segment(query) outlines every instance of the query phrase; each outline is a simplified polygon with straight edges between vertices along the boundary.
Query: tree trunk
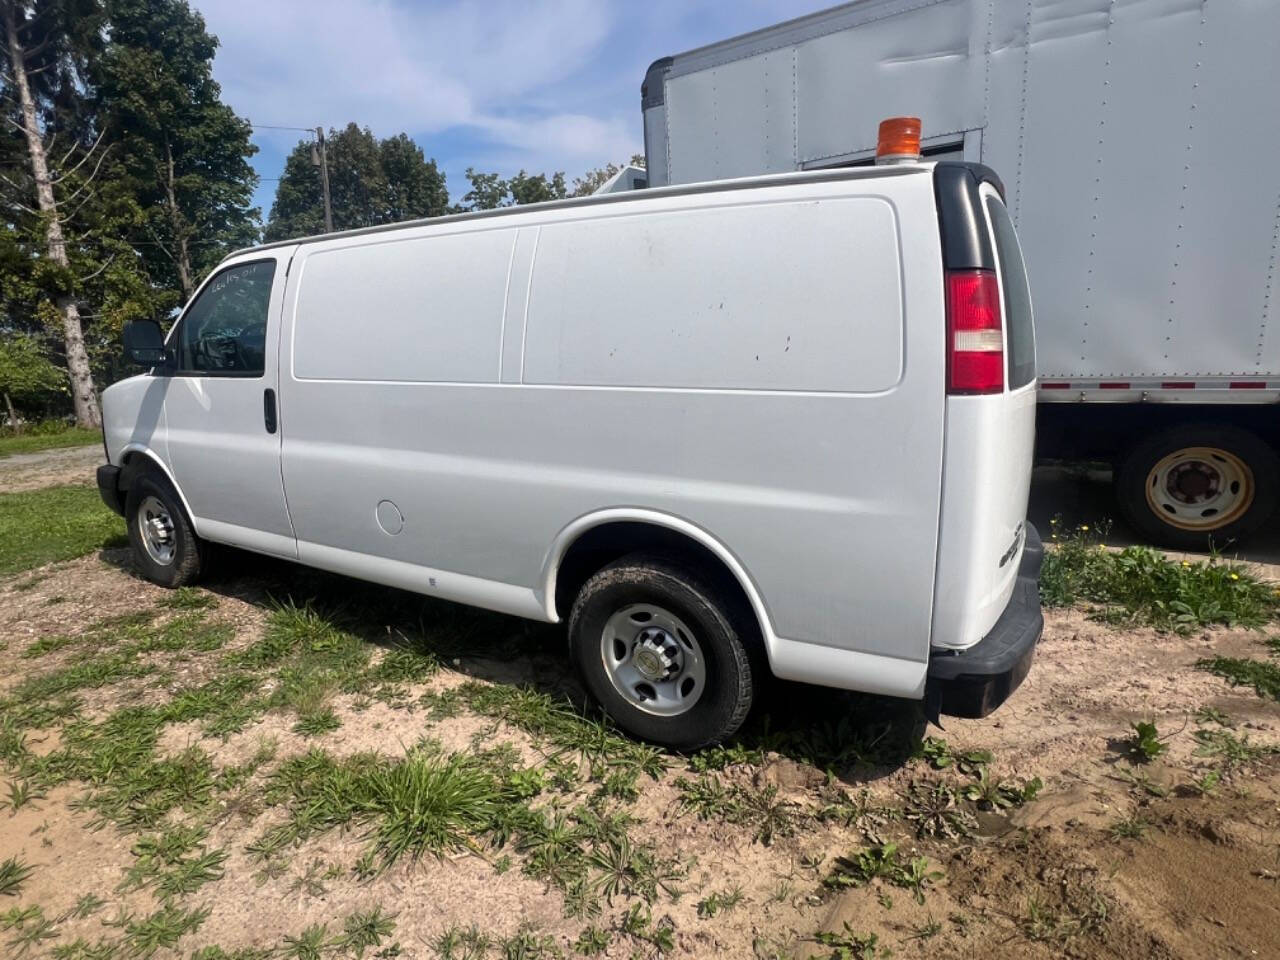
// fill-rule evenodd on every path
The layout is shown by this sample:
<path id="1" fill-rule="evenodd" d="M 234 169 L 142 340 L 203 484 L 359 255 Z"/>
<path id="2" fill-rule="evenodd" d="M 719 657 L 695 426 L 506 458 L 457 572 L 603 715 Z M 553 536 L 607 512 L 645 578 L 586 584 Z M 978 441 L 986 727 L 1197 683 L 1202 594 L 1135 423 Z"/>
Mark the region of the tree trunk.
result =
<path id="1" fill-rule="evenodd" d="M 69 270 L 69 261 L 42 140 L 38 127 L 36 110 L 25 67 L 25 52 L 20 39 L 15 7 L 12 2 L 0 2 L 0 13 L 3 17 L 9 51 L 10 67 L 18 94 L 24 132 L 36 187 L 38 206 L 46 221 L 46 248 L 49 259 L 60 268 Z M 101 426 L 101 416 L 83 337 L 83 330 L 77 304 L 70 293 L 62 293 L 55 298 L 55 304 L 62 317 L 67 367 L 77 423 L 85 427 Z"/>
<path id="2" fill-rule="evenodd" d="M 21 433 L 16 411 L 9 394 L 6 390 L 4 397 L 10 427 L 16 434 Z"/>
<path id="3" fill-rule="evenodd" d="M 189 301 L 194 291 L 187 234 L 184 222 L 176 200 L 174 163 L 171 147 L 166 137 L 165 144 L 167 164 L 167 175 L 165 183 L 167 202 L 173 231 L 176 242 L 176 255 L 175 260 L 183 293 L 184 302 Z"/>

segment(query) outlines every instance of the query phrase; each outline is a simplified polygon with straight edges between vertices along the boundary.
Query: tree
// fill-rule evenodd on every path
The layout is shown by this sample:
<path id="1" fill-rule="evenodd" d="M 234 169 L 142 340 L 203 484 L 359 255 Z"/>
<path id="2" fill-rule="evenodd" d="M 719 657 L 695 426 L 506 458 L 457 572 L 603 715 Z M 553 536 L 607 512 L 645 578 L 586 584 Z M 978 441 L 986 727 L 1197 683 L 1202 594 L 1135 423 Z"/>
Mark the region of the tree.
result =
<path id="1" fill-rule="evenodd" d="M 465 175 L 472 188 L 464 195 L 462 205 L 455 208 L 455 212 L 493 209 L 506 205 L 505 201 L 508 193 L 507 183 L 496 173 L 481 173 L 468 166 Z"/>
<path id="2" fill-rule="evenodd" d="M 621 165 L 610 163 L 602 167 L 594 169 L 574 179 L 571 196 L 578 197 L 591 195 L 627 165 L 645 168 L 646 160 L 642 154 L 634 154 L 626 164 Z"/>
<path id="3" fill-rule="evenodd" d="M 440 215 L 448 210 L 445 178 L 433 160 L 427 160 L 421 148 L 404 133 L 379 141 L 369 129 L 352 123 L 340 131 L 330 130 L 326 143 L 334 228 L 340 230 Z M 323 233 L 323 203 L 320 178 L 311 140 L 301 140 L 288 156 L 265 232 L 267 241 Z"/>
<path id="4" fill-rule="evenodd" d="M 380 160 L 386 185 L 385 199 L 381 222 L 394 222 L 441 215 L 447 211 L 449 198 L 444 176 L 437 170 L 434 160 L 426 160 L 423 150 L 405 133 L 381 141 L 379 145 Z"/>
<path id="5" fill-rule="evenodd" d="M 0 393 L 3 397 L 9 426 L 16 431 L 20 427 L 14 403 L 41 402 L 66 389 L 66 378 L 48 358 L 42 346 L 33 335 L 9 331 L 0 335 Z"/>
<path id="6" fill-rule="evenodd" d="M 472 188 L 465 194 L 461 205 L 453 208 L 453 212 L 462 212 L 492 209 L 514 205 L 534 203 L 566 198 L 567 192 L 564 172 L 555 172 L 549 177 L 545 174 L 530 175 L 523 169 L 509 179 L 503 180 L 499 174 L 479 172 L 468 167 L 465 174 Z"/>
<path id="7" fill-rule="evenodd" d="M 154 283 L 171 294 L 169 307 L 190 298 L 202 276 L 231 249 L 252 244 L 258 236 L 259 211 L 249 205 L 258 179 L 248 160 L 258 149 L 250 142 L 251 126 L 220 99 L 220 87 L 212 78 L 212 63 L 219 41 L 207 31 L 203 18 L 183 0 L 110 0 L 110 40 L 91 68 L 101 125 L 109 140 L 118 145 L 130 188 L 144 216 L 143 234 L 136 239 L 145 271 Z"/>
<path id="8" fill-rule="evenodd" d="M 480 172 L 468 167 L 465 176 L 472 187 L 464 196 L 461 203 L 453 208 L 453 212 L 483 210 L 590 195 L 621 169 L 619 165 L 611 163 L 603 167 L 592 170 L 575 179 L 571 191 L 566 185 L 565 173 L 531 175 L 523 169 L 509 179 L 502 179 L 499 174 Z M 644 167 L 645 161 L 642 155 L 633 155 L 629 165 Z"/>
<path id="9" fill-rule="evenodd" d="M 43 122 L 61 112 L 75 111 L 83 66 L 77 42 L 91 36 L 100 11 L 93 3 L 71 0 L 28 3 L 23 0 L 0 0 L 0 23 L 5 37 L 0 63 L 5 72 L 5 94 L 12 94 L 18 105 L 18 120 L 8 116 L 8 122 L 22 134 L 31 181 L 26 186 L 6 177 L 4 181 L 17 195 L 11 199 L 14 221 L 23 213 L 36 222 L 36 232 L 41 233 L 46 264 L 38 264 L 37 280 L 54 305 L 61 324 L 67 370 L 77 424 L 91 427 L 100 425 L 101 417 L 86 347 L 76 289 L 77 277 L 70 260 L 66 231 L 67 207 L 91 190 L 107 154 L 100 135 L 87 146 L 76 141 L 74 132 L 70 148 L 52 171 Z M 70 188 L 59 205 L 56 188 L 66 185 Z"/>

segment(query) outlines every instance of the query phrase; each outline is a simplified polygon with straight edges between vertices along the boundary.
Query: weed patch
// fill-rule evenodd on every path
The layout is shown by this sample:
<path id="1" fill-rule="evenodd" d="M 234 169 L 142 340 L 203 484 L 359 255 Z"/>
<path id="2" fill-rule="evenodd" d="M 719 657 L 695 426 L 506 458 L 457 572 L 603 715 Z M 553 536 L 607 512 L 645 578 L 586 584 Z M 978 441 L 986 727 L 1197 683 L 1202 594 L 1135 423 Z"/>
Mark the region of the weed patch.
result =
<path id="1" fill-rule="evenodd" d="M 1040 579 L 1041 594 L 1046 605 L 1058 607 L 1083 602 L 1100 605 L 1091 615 L 1106 622 L 1149 625 L 1157 629 L 1185 632 L 1213 625 L 1260 627 L 1276 613 L 1278 598 L 1272 588 L 1246 573 L 1242 567 L 1214 557 L 1204 562 L 1172 561 L 1151 547 L 1128 547 L 1118 552 L 1107 550 L 1083 531 L 1060 538 L 1055 534 L 1054 548 L 1046 552 Z"/>
<path id="2" fill-rule="evenodd" d="M 826 887 L 833 889 L 864 885 L 876 879 L 910 890 L 917 903 L 924 904 L 924 889 L 945 876 L 942 872 L 929 869 L 928 859 L 921 857 L 907 858 L 898 852 L 897 844 L 889 843 L 872 846 L 836 859 L 834 869 L 823 882 Z"/>
<path id="3" fill-rule="evenodd" d="M 680 793 L 680 809 L 695 813 L 701 820 L 719 820 L 729 823 L 750 826 L 753 830 L 753 839 L 767 846 L 777 837 L 790 835 L 794 832 L 798 818 L 797 804 L 778 798 L 777 787 L 770 785 L 758 791 L 736 784 L 725 786 L 715 774 L 704 774 L 695 781 L 680 777 L 674 782 Z"/>
<path id="4" fill-rule="evenodd" d="M 1258 696 L 1280 702 L 1280 664 L 1270 661 L 1265 661 L 1248 658 L 1233 658 L 1218 656 L 1213 658 L 1198 660 L 1198 667 L 1224 679 L 1233 687 L 1239 686 L 1252 687 Z"/>

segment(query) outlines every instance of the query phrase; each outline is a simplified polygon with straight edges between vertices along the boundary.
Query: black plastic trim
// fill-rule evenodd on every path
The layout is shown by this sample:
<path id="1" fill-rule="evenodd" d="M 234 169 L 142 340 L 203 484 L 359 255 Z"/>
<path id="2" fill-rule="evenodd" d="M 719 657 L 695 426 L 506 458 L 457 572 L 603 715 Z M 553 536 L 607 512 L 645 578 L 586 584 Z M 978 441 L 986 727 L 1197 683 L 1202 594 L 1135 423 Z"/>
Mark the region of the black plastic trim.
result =
<path id="1" fill-rule="evenodd" d="M 1025 543 L 1014 591 L 1004 611 L 989 633 L 973 646 L 961 651 L 936 650 L 931 655 L 928 667 L 926 699 L 931 704 L 931 712 L 966 718 L 984 718 L 1007 700 L 1029 672 L 1037 644 L 1043 632 L 1043 617 L 1038 585 L 1039 572 L 1043 557 L 1043 545 L 1034 524 L 1026 523 Z"/>
<path id="2" fill-rule="evenodd" d="M 122 468 L 109 464 L 105 464 L 97 467 L 96 478 L 100 496 L 107 507 L 117 514 L 123 517 L 125 513 L 124 492 L 120 489 L 119 482 Z"/>
<path id="3" fill-rule="evenodd" d="M 642 111 L 665 104 L 665 76 L 669 73 L 674 61 L 673 57 L 668 56 L 657 59 L 647 68 L 641 89 Z"/>
<path id="4" fill-rule="evenodd" d="M 942 244 L 943 265 L 946 270 L 980 269 L 996 270 L 996 261 L 979 192 L 981 183 L 990 183 L 1004 197 L 1003 184 L 994 172 L 983 164 L 955 161 L 939 161 L 934 168 L 934 181 Z"/>

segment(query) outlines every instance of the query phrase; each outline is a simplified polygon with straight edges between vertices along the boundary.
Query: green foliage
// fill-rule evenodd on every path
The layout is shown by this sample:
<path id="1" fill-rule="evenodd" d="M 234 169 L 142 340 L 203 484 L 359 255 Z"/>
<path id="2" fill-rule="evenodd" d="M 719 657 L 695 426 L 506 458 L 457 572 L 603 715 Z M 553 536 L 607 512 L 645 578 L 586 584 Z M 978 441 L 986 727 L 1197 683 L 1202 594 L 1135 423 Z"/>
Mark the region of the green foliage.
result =
<path id="1" fill-rule="evenodd" d="M 1226 680 L 1232 686 L 1251 686 L 1258 696 L 1280 702 L 1280 665 L 1273 662 L 1251 659 L 1216 656 L 1212 658 L 1199 660 L 1197 666 Z"/>
<path id="2" fill-rule="evenodd" d="M 738 784 L 724 785 L 715 774 L 705 774 L 694 781 L 681 777 L 674 782 L 679 792 L 681 810 L 693 812 L 701 820 L 716 820 L 753 827 L 755 840 L 767 846 L 777 837 L 791 835 L 794 831 L 798 817 L 795 803 L 779 799 L 776 786 L 770 785 L 757 791 Z"/>
<path id="3" fill-rule="evenodd" d="M 814 942 L 833 949 L 824 957 L 816 960 L 874 960 L 878 957 L 887 956 L 887 952 L 883 954 L 878 946 L 878 936 L 873 933 L 860 934 L 854 931 L 846 920 L 842 932 L 822 931 L 813 937 Z"/>
<path id="4" fill-rule="evenodd" d="M 1143 836 L 1151 824 L 1146 818 L 1139 816 L 1132 816 L 1126 818 L 1122 818 L 1112 823 L 1109 829 L 1112 835 L 1118 838 L 1138 839 Z"/>
<path id="5" fill-rule="evenodd" d="M 37 452 L 45 450 L 98 445 L 102 444 L 102 432 L 96 428 L 91 429 L 78 427 L 62 420 L 53 420 L 25 424 L 20 434 L 0 426 L 0 459 L 13 455 Z"/>
<path id="6" fill-rule="evenodd" d="M 460 211 L 485 210 L 520 204 L 528 204 L 566 198 L 568 194 L 564 172 L 556 172 L 549 177 L 544 174 L 531 175 L 522 170 L 511 178 L 505 180 L 495 173 L 482 173 L 468 167 L 465 174 L 472 188 L 464 195 Z"/>
<path id="7" fill-rule="evenodd" d="M 950 784 L 934 781 L 912 782 L 907 796 L 904 817 L 914 825 L 918 836 L 945 839 L 955 839 L 970 836 L 976 826 L 976 819 L 971 812 L 959 805 L 957 792 Z"/>
<path id="8" fill-rule="evenodd" d="M 939 770 L 954 768 L 963 774 L 976 775 L 984 769 L 986 765 L 992 762 L 993 756 L 990 751 L 976 749 L 964 751 L 956 751 L 944 740 L 930 736 L 922 741 L 919 750 L 919 755 L 928 761 L 933 768 Z"/>
<path id="9" fill-rule="evenodd" d="M 940 871 L 930 871 L 926 857 L 917 857 L 908 859 L 899 854 L 897 844 L 887 843 L 868 847 L 849 856 L 837 858 L 832 872 L 824 881 L 825 886 L 835 889 L 864 885 L 875 879 L 882 879 L 890 884 L 910 890 L 918 903 L 924 903 L 924 888 L 945 876 Z"/>
<path id="10" fill-rule="evenodd" d="M 136 244 L 145 275 L 165 292 L 163 306 L 170 309 L 188 298 L 199 280 L 230 250 L 255 242 L 259 210 L 249 205 L 258 180 L 248 160 L 258 150 L 251 142 L 251 125 L 220 100 L 220 86 L 213 80 L 212 65 L 219 41 L 208 33 L 202 16 L 186 3 L 173 0 L 111 0 L 109 43 L 90 64 L 100 125 L 112 141 L 120 162 L 120 178 L 140 209 L 140 219 L 130 239 Z"/>
<path id="11" fill-rule="evenodd" d="M 1130 725 L 1134 732 L 1128 742 L 1129 752 L 1142 762 L 1148 762 L 1157 758 L 1167 750 L 1167 744 L 1160 739 L 1156 725 L 1153 721 L 1140 721 Z"/>
<path id="12" fill-rule="evenodd" d="M 1053 909 L 1035 895 L 1028 898 L 1026 914 L 1020 924 L 1023 933 L 1029 940 L 1041 942 L 1063 942 L 1088 934 L 1095 933 L 1106 924 L 1111 909 L 1106 899 L 1095 892 L 1085 889 L 1078 889 L 1064 885 L 1062 892 L 1066 901 L 1060 910 Z"/>
<path id="13" fill-rule="evenodd" d="M 384 914 L 381 905 L 375 905 L 370 911 L 356 911 L 346 917 L 343 926 L 343 931 L 336 944 L 340 950 L 352 953 L 358 960 L 363 957 L 366 950 L 378 947 L 395 932 L 395 915 Z"/>
<path id="14" fill-rule="evenodd" d="M 991 775 L 987 768 L 983 767 L 978 773 L 975 781 L 962 787 L 961 794 L 965 799 L 974 802 L 982 809 L 999 810 L 1022 805 L 1035 799 L 1039 792 L 1043 787 L 1043 783 L 1038 776 L 1022 784 L 1009 783 Z"/>
<path id="15" fill-rule="evenodd" d="M 582 930 L 574 944 L 574 950 L 577 954 L 585 956 L 596 956 L 605 952 L 610 944 L 611 938 L 608 932 L 596 926 L 588 926 Z"/>
<path id="16" fill-rule="evenodd" d="M 1274 589 L 1246 573 L 1242 567 L 1213 558 L 1204 562 L 1172 561 L 1156 550 L 1145 547 L 1128 547 L 1118 552 L 1106 550 L 1084 531 L 1059 539 L 1045 555 L 1040 581 L 1041 596 L 1048 606 L 1062 606 L 1085 602 L 1101 605 L 1092 615 L 1110 622 L 1149 625 L 1162 630 L 1185 632 L 1217 624 L 1259 627 L 1276 612 L 1278 599 Z"/>
<path id="17" fill-rule="evenodd" d="M 124 323 L 144 316 L 163 320 L 186 298 L 195 282 L 230 249 L 256 239 L 258 214 L 249 204 L 257 178 L 247 161 L 254 151 L 248 124 L 223 104 L 211 70 L 217 41 L 207 33 L 203 19 L 183 0 L 72 0 L 17 6 L 38 122 L 36 137 L 49 170 L 66 259 L 52 255 L 47 234 L 50 212 L 40 210 L 28 144 L 19 136 L 0 137 L 0 163 L 7 171 L 0 198 L 5 214 L 0 231 L 0 313 L 6 328 L 0 340 L 9 341 L 9 327 L 42 342 L 31 358 L 37 384 L 54 391 L 25 399 L 46 413 L 60 413 L 70 406 L 68 390 L 48 377 L 48 364 L 61 369 L 67 354 L 84 351 L 95 383 L 111 382 L 127 370 L 119 358 L 119 333 Z M 63 336 L 62 323 L 72 305 L 78 305 L 83 336 Z M 0 93 L 9 104 L 16 100 L 12 71 L 0 70 Z"/>
<path id="18" fill-rule="evenodd" d="M 1237 737 L 1227 729 L 1199 729 L 1192 734 L 1198 745 L 1195 751 L 1196 756 L 1217 759 L 1225 772 L 1235 768 L 1249 765 L 1269 756 L 1280 754 L 1280 746 L 1268 744 L 1257 744 L 1250 742 L 1248 736 Z"/>
<path id="19" fill-rule="evenodd" d="M 699 751 L 689 757 L 689 768 L 696 773 L 705 773 L 713 771 L 721 771 L 730 766 L 758 766 L 764 762 L 764 754 L 762 750 L 749 748 L 739 742 L 727 745 L 719 745 Z"/>
<path id="20" fill-rule="evenodd" d="M 350 122 L 343 130 L 331 129 L 325 139 L 334 229 L 341 230 L 441 215 L 447 210 L 448 198 L 444 175 L 433 160 L 427 160 L 421 148 L 404 133 L 378 141 L 369 129 Z M 287 158 L 264 235 L 267 241 L 319 234 L 324 231 L 322 184 L 311 137 L 299 142 Z"/>
<path id="21" fill-rule="evenodd" d="M 13 493 L 0 493 L 0 577 L 50 563 L 74 558 L 95 550 L 124 545 L 124 522 L 104 505 L 95 487 L 65 486 Z"/>
<path id="22" fill-rule="evenodd" d="M 0 863 L 0 895 L 16 896 L 20 893 L 22 885 L 34 871 L 35 869 L 12 856 Z"/>
<path id="23" fill-rule="evenodd" d="M 602 167 L 593 169 L 574 179 L 570 195 L 574 197 L 588 196 L 592 194 L 618 173 L 622 166 L 614 163 L 609 163 Z M 627 161 L 627 165 L 645 168 L 647 159 L 641 154 L 635 154 Z"/>
<path id="24" fill-rule="evenodd" d="M 68 394 L 67 376 L 50 361 L 47 350 L 38 338 L 28 333 L 9 333 L 0 328 L 0 399 L 5 397 L 20 409 L 28 402 L 46 404 L 54 396 Z M 7 415 L 6 405 L 0 405 L 0 417 Z"/>
<path id="25" fill-rule="evenodd" d="M 744 894 L 740 885 L 725 891 L 715 891 L 697 903 L 697 914 L 699 918 L 708 919 L 713 918 L 720 914 L 726 914 L 731 912 L 743 902 Z"/>

